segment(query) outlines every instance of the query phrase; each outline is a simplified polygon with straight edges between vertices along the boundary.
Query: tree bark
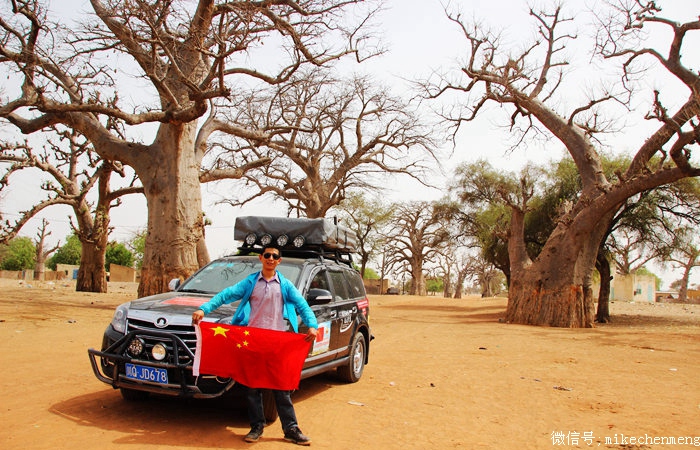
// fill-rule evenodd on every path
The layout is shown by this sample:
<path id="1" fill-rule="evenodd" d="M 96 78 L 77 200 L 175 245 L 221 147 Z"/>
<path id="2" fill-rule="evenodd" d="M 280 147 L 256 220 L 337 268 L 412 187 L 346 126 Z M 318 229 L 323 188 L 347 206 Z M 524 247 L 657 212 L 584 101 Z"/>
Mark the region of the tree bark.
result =
<path id="1" fill-rule="evenodd" d="M 596 267 L 600 276 L 600 284 L 597 307 L 596 320 L 599 323 L 609 323 L 610 321 L 609 303 L 611 288 L 610 290 L 611 276 L 611 269 L 609 261 L 606 256 L 600 252 L 596 263 Z"/>
<path id="2" fill-rule="evenodd" d="M 452 295 L 450 282 L 451 278 L 451 272 L 448 264 L 448 268 L 446 273 L 444 277 L 443 278 L 443 297 L 446 298 L 451 298 Z"/>
<path id="3" fill-rule="evenodd" d="M 423 268 L 422 261 L 414 261 L 411 267 L 412 272 L 412 276 L 409 294 L 423 296 L 427 295 L 427 290 L 426 286 L 425 277 L 423 273 Z"/>
<path id="4" fill-rule="evenodd" d="M 465 269 L 460 271 L 459 270 L 458 274 L 454 296 L 453 298 L 457 299 L 461 299 L 462 298 L 463 290 L 463 285 L 467 275 L 467 270 Z"/>
<path id="5" fill-rule="evenodd" d="M 482 280 L 481 298 L 489 298 L 493 296 L 493 293 L 490 278 L 486 278 Z"/>
<path id="6" fill-rule="evenodd" d="M 148 224 L 143 266 L 138 292 L 141 296 L 167 291 L 169 280 L 176 278 L 185 279 L 199 268 L 197 247 L 202 238 L 202 228 L 203 220 L 199 173 L 201 162 L 194 151 L 195 122 L 184 124 L 162 124 L 157 137 L 149 152 L 142 152 L 132 165 L 143 183 L 148 207 Z"/>
<path id="7" fill-rule="evenodd" d="M 681 303 L 687 302 L 688 282 L 689 282 L 690 270 L 693 266 L 691 265 L 684 267 L 683 275 L 681 279 L 678 297 L 678 301 Z"/>
<path id="8" fill-rule="evenodd" d="M 35 266 L 33 277 L 34 280 L 44 280 L 45 276 L 45 258 L 41 260 L 37 259 Z M 41 252 L 37 252 L 37 257 L 40 253 Z M 43 249 L 41 253 L 43 254 Z"/>
<path id="9" fill-rule="evenodd" d="M 204 266 L 210 262 L 210 257 L 209 253 L 204 236 L 198 241 L 197 248 L 197 257 L 198 265 L 200 268 Z"/>
<path id="10" fill-rule="evenodd" d="M 105 263 L 105 256 L 107 241 L 107 236 L 105 232 L 102 239 L 94 240 L 81 240 L 81 260 L 76 283 L 76 291 L 81 292 L 88 292 L 107 293 L 107 285 Z"/>
<path id="11" fill-rule="evenodd" d="M 506 315 L 506 321 L 512 323 L 577 328 L 586 326 L 591 327 L 593 322 L 592 317 L 587 317 L 583 312 L 587 310 L 585 302 L 590 302 L 591 298 L 586 298 L 582 285 L 568 284 L 561 286 L 554 286 L 550 283 L 545 284 L 538 280 L 513 281 L 514 291 L 509 297 Z"/>
<path id="12" fill-rule="evenodd" d="M 520 243 L 511 241 L 524 240 L 522 214 L 515 211 L 511 225 L 511 235 L 509 239 L 509 252 L 513 254 L 511 261 L 512 275 L 506 317 L 507 322 L 532 325 L 578 328 L 593 327 L 595 318 L 592 291 L 592 275 L 600 243 L 605 235 L 614 211 L 601 215 L 595 213 L 595 208 L 590 208 L 587 214 L 579 214 L 571 224 L 563 220 L 551 235 L 537 259 L 531 263 L 514 249 L 521 248 Z"/>
<path id="13" fill-rule="evenodd" d="M 44 280 L 45 274 L 45 264 L 48 253 L 45 249 L 45 239 L 48 234 L 51 234 L 46 232 L 46 228 L 48 223 L 46 219 L 43 219 L 42 224 L 39 230 L 38 236 L 38 240 L 36 242 L 36 259 L 33 280 Z"/>

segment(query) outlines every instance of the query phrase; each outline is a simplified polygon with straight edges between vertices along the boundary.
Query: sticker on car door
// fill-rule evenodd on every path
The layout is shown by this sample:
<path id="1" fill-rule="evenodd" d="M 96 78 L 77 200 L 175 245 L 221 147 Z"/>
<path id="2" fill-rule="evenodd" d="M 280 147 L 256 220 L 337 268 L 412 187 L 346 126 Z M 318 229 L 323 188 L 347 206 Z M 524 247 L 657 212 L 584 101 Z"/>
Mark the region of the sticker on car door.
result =
<path id="1" fill-rule="evenodd" d="M 318 324 L 317 333 L 316 339 L 313 346 L 312 355 L 316 355 L 327 352 L 329 351 L 331 335 L 331 321 L 327 321 Z"/>

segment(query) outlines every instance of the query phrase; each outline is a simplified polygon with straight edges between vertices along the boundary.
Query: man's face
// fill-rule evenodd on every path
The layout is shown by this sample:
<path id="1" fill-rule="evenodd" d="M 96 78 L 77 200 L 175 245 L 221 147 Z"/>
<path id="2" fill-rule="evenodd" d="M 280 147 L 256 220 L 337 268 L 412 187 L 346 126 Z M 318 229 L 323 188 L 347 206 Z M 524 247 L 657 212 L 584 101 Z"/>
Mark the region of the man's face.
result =
<path id="1" fill-rule="evenodd" d="M 263 253 L 259 255 L 259 258 L 265 268 L 270 269 L 275 269 L 281 261 L 281 256 L 279 250 L 275 248 L 267 248 L 263 250 Z"/>

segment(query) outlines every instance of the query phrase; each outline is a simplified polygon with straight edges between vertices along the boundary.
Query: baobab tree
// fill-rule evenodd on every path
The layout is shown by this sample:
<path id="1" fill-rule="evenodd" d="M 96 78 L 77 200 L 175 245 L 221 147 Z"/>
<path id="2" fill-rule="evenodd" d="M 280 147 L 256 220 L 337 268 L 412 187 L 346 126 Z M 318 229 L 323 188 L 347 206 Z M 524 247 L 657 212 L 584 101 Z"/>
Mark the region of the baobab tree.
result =
<path id="1" fill-rule="evenodd" d="M 676 230 L 676 235 L 672 247 L 664 258 L 664 263 L 674 266 L 682 270 L 682 276 L 678 283 L 679 289 L 679 302 L 687 302 L 688 287 L 690 276 L 692 269 L 700 266 L 700 247 L 696 238 L 697 234 L 697 228 L 691 228 L 686 226 Z"/>
<path id="2" fill-rule="evenodd" d="M 434 132 L 407 101 L 391 95 L 390 90 L 367 77 L 335 78 L 323 69 L 299 72 L 285 85 L 273 87 L 264 93 L 254 90 L 236 102 L 247 107 L 228 119 L 228 126 L 267 131 L 271 138 L 263 141 L 256 137 L 238 138 L 218 160 L 234 167 L 246 164 L 253 154 L 258 159 L 269 158 L 271 162 L 246 172 L 242 179 L 252 188 L 250 195 L 227 201 L 234 206 L 239 206 L 266 195 L 286 203 L 290 211 L 299 216 L 314 218 L 324 217 L 330 209 L 341 204 L 351 192 L 382 192 L 388 175 L 400 175 L 425 184 L 430 165 L 437 159 Z"/>
<path id="3" fill-rule="evenodd" d="M 372 14 L 371 3 L 358 0 L 275 0 L 263 2 L 232 2 L 217 0 L 198 0 L 190 2 L 126 2 L 114 0 L 90 0 L 93 14 L 84 26 L 67 26 L 47 17 L 46 3 L 39 0 L 3 0 L 0 12 L 0 66 L 9 77 L 0 106 L 0 116 L 25 135 L 39 133 L 47 126 L 61 124 L 86 136 L 105 161 L 118 161 L 133 168 L 143 185 L 148 209 L 148 230 L 139 292 L 140 296 L 164 291 L 170 279 L 188 276 L 198 268 L 197 245 L 202 240 L 204 223 L 200 186 L 201 165 L 214 133 L 229 133 L 266 140 L 270 137 L 263 131 L 228 126 L 224 131 L 214 119 L 200 124 L 213 102 L 228 107 L 225 101 L 242 83 L 254 81 L 265 84 L 282 84 L 304 65 L 321 66 L 350 54 L 362 59 L 359 46 L 369 42 L 363 28 Z M 110 132 L 109 121 L 120 121 L 127 128 L 124 134 Z M 239 176 L 246 166 L 229 169 L 229 177 Z M 343 16 L 346 11 L 356 11 L 352 18 Z"/>
<path id="4" fill-rule="evenodd" d="M 457 127 L 478 117 L 492 101 L 509 112 L 510 130 L 521 131 L 519 143 L 530 134 L 540 134 L 559 141 L 568 152 L 578 169 L 582 187 L 580 197 L 560 212 L 556 226 L 536 258 L 529 258 L 524 241 L 524 227 L 527 205 L 511 208 L 509 246 L 510 287 L 506 320 L 512 323 L 569 327 L 591 327 L 595 319 L 592 289 L 592 276 L 600 246 L 617 211 L 628 198 L 641 192 L 686 178 L 700 175 L 700 170 L 691 163 L 691 150 L 696 147 L 700 134 L 700 75 L 684 65 L 681 57 L 685 36 L 700 29 L 700 20 L 680 23 L 657 16 L 660 11 L 655 1 L 638 0 L 621 2 L 608 18 L 598 15 L 603 26 L 595 44 L 595 53 L 606 62 L 619 62 L 621 79 L 619 91 L 606 90 L 573 107 L 570 91 L 564 91 L 567 73 L 564 69 L 570 62 L 563 56 L 567 43 L 576 37 L 566 28 L 569 22 L 560 6 L 549 12 L 530 9 L 530 15 L 537 24 L 538 40 L 518 54 L 507 53 L 496 37 L 464 23 L 460 15 L 448 13 L 448 17 L 461 30 L 466 41 L 466 58 L 457 75 L 425 83 L 427 97 L 436 98 L 448 92 L 463 93 L 469 96 L 463 114 L 448 117 Z M 671 111 L 658 90 L 653 96 L 647 119 L 656 121 L 656 128 L 641 141 L 628 166 L 613 180 L 605 176 L 595 136 L 604 131 L 612 131 L 602 115 L 602 107 L 608 103 L 631 106 L 635 86 L 631 83 L 640 64 L 652 64 L 653 61 L 687 88 L 687 98 L 676 98 L 681 104 Z M 645 46 L 637 37 L 655 27 L 665 28 L 674 36 L 665 51 Z"/>
<path id="5" fill-rule="evenodd" d="M 391 218 L 392 212 L 390 206 L 377 198 L 371 199 L 359 193 L 350 193 L 341 207 L 334 208 L 340 223 L 354 232 L 357 237 L 357 253 L 359 257 L 360 274 L 364 277 L 368 262 L 373 257 L 383 262 L 385 257 L 384 252 L 385 239 L 381 236 L 381 232 Z M 383 281 L 386 274 L 384 272 L 385 264 L 380 264 L 380 277 Z"/>
<path id="6" fill-rule="evenodd" d="M 46 239 L 51 233 L 48 229 L 48 222 L 46 219 L 42 219 L 42 223 L 37 232 L 36 238 L 34 242 L 36 247 L 36 259 L 33 280 L 44 280 L 45 268 L 45 262 L 49 255 L 57 250 L 61 246 L 57 244 L 52 247 L 47 248 Z"/>
<path id="7" fill-rule="evenodd" d="M 0 229 L 0 242 L 6 242 L 15 237 L 28 221 L 42 211 L 55 205 L 66 205 L 72 209 L 75 221 L 71 220 L 71 227 L 81 243 L 81 262 L 76 281 L 76 290 L 86 292 L 107 292 L 105 257 L 110 230 L 110 210 L 120 205 L 122 196 L 143 193 L 143 188 L 134 177 L 118 189 L 112 188 L 110 180 L 115 173 L 123 177 L 127 176 L 121 163 L 103 160 L 96 153 L 91 143 L 78 133 L 69 129 L 55 130 L 57 138 L 49 140 L 39 151 L 26 144 L 1 146 L 0 151 L 0 162 L 11 163 L 0 181 L 0 191 L 11 184 L 12 175 L 22 170 L 37 169 L 46 177 L 38 176 L 36 180 L 42 180 L 41 189 L 47 193 L 45 197 L 21 213 L 19 219 L 11 223 L 7 221 Z"/>
<path id="8" fill-rule="evenodd" d="M 431 262 L 438 256 L 442 246 L 447 244 L 449 235 L 447 229 L 442 225 L 441 216 L 436 213 L 436 205 L 429 202 L 418 201 L 395 204 L 393 216 L 387 227 L 386 236 L 386 244 L 387 258 L 389 266 L 396 267 L 404 265 L 411 277 L 411 281 L 409 294 L 416 295 L 427 295 L 426 283 L 424 270 L 426 263 Z"/>

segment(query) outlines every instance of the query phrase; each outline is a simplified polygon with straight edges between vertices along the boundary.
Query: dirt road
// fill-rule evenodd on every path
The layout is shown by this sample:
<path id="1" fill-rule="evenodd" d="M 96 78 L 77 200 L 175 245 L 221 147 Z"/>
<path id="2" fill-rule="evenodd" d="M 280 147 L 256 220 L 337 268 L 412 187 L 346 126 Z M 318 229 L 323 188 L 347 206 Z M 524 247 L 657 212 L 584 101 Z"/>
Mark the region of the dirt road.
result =
<path id="1" fill-rule="evenodd" d="M 445 299 L 438 297 L 372 296 L 370 320 L 376 338 L 371 344 L 369 364 L 360 383 L 346 386 L 328 374 L 304 380 L 294 396 L 301 429 L 313 439 L 312 448 L 341 450 L 355 448 L 400 449 L 455 448 L 476 449 L 629 448 L 687 448 L 700 445 L 700 307 L 696 305 L 654 305 L 614 303 L 611 307 L 614 323 L 584 330 L 527 327 L 500 323 L 505 307 L 505 299 Z M 254 448 L 258 450 L 294 447 L 283 441 L 278 421 L 268 427 L 260 443 L 250 445 L 241 440 L 249 428 L 243 404 L 154 398 L 142 403 L 125 403 L 118 392 L 93 377 L 86 349 L 99 347 L 103 331 L 116 305 L 136 297 L 133 285 L 111 285 L 109 294 L 75 293 L 70 283 L 21 285 L 5 280 L 0 283 L 1 426 L 0 449 L 166 449 Z M 670 438 L 696 438 L 683 445 L 661 445 Z"/>

